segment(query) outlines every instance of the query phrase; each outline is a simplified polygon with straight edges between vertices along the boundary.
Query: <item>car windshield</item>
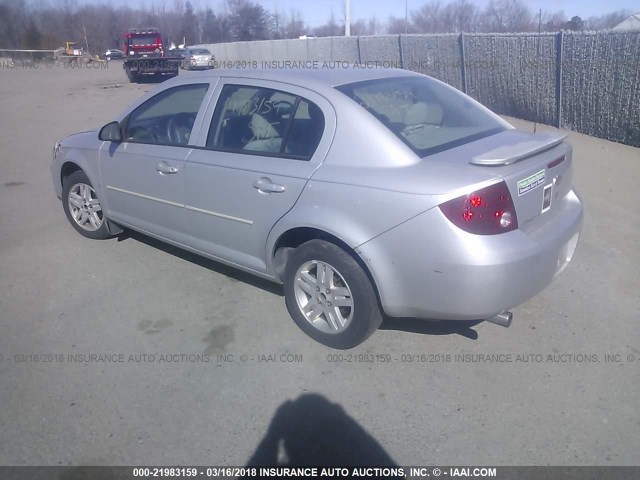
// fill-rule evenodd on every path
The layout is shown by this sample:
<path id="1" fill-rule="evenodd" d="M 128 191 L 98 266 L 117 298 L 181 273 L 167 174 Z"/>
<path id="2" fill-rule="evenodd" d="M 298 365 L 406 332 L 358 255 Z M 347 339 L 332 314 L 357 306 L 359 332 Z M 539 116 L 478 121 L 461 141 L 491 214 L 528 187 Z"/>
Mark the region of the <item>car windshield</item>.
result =
<path id="1" fill-rule="evenodd" d="M 210 53 L 208 50 L 204 49 L 192 49 L 190 50 L 191 54 L 200 55 L 210 55 Z"/>
<path id="2" fill-rule="evenodd" d="M 138 46 L 155 45 L 157 42 L 158 37 L 154 35 L 136 35 L 131 37 L 130 44 L 134 46 Z"/>
<path id="3" fill-rule="evenodd" d="M 336 88 L 351 98 L 371 113 L 421 157 L 449 149 L 466 143 L 498 133 L 506 129 L 497 117 L 483 109 L 464 95 L 452 88 L 426 77 L 396 77 L 343 85 Z"/>

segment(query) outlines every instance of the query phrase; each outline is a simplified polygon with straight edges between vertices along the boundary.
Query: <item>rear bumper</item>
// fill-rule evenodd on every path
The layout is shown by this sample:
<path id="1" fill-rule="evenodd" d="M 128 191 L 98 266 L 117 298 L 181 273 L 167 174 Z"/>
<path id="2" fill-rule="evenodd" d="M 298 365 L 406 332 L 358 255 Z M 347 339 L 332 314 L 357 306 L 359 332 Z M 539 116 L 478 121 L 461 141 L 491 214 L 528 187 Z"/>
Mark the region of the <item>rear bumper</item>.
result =
<path id="1" fill-rule="evenodd" d="M 190 61 L 186 62 L 188 67 L 192 69 L 206 69 L 213 68 L 213 63 L 212 61 L 202 60 L 198 60 L 194 61 Z"/>
<path id="2" fill-rule="evenodd" d="M 549 285 L 570 261 L 576 246 L 583 219 L 582 201 L 573 189 L 556 207 L 539 218 L 538 225 L 524 225 L 519 229 L 505 234 L 488 236 L 468 234 L 451 224 L 438 208 L 434 208 L 363 244 L 356 249 L 374 277 L 384 311 L 390 316 L 461 320 L 486 319 L 525 302 Z"/>

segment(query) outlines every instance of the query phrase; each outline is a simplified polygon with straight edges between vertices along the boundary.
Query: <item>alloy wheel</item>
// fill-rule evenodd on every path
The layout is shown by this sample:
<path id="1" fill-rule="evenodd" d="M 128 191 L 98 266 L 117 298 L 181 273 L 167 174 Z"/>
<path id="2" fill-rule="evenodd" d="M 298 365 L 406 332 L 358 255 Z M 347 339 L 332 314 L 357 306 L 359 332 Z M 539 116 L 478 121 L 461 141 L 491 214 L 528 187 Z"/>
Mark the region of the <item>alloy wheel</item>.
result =
<path id="1" fill-rule="evenodd" d="M 351 290 L 344 278 L 334 267 L 323 261 L 311 260 L 300 266 L 295 274 L 294 290 L 296 301 L 299 309 L 309 323 L 322 332 L 332 334 L 340 333 L 348 327 L 353 317 L 354 311 L 354 303 Z"/>
<path id="2" fill-rule="evenodd" d="M 71 215 L 78 226 L 87 231 L 93 232 L 99 229 L 103 223 L 103 213 L 98 199 L 94 190 L 90 185 L 83 183 L 78 183 L 73 185 L 69 191 L 68 198 L 68 204 Z"/>

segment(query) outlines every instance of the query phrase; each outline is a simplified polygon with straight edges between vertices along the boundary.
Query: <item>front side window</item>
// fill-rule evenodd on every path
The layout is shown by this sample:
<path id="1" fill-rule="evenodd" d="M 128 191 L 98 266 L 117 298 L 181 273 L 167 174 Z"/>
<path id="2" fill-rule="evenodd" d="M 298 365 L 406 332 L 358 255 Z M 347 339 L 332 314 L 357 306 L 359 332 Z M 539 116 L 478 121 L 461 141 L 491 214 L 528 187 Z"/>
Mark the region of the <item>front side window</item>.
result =
<path id="1" fill-rule="evenodd" d="M 309 101 L 295 95 L 271 89 L 251 86 L 228 85 L 223 88 L 208 135 L 207 147 L 218 150 L 240 153 L 273 156 L 306 160 L 310 159 L 315 151 L 324 130 L 324 117 L 320 108 Z"/>
<path id="2" fill-rule="evenodd" d="M 151 98 L 131 113 L 127 121 L 124 137 L 126 141 L 132 142 L 179 146 L 188 146 L 194 123 L 208 88 L 208 84 L 193 84 L 180 86 L 168 89 Z"/>
<path id="3" fill-rule="evenodd" d="M 416 77 L 396 77 L 344 85 L 337 88 L 371 113 L 421 157 L 449 149 L 502 131 L 506 129 L 496 116 L 483 110 L 463 94 L 428 78 Z"/>

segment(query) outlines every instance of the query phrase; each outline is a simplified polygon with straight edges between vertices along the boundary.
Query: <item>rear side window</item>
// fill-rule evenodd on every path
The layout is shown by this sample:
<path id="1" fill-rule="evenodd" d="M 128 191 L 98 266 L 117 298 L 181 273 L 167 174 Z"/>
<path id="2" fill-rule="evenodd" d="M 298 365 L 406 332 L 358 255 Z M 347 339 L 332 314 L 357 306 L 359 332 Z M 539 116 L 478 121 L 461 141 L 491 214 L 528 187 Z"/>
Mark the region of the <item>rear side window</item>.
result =
<path id="1" fill-rule="evenodd" d="M 428 78 L 418 77 L 397 77 L 344 85 L 337 88 L 362 106 L 380 121 L 421 157 L 461 145 L 502 131 L 506 129 L 496 116 L 482 109 L 468 97 L 453 89 Z"/>
<path id="2" fill-rule="evenodd" d="M 319 142 L 324 131 L 324 116 L 319 107 L 312 103 L 301 99 L 296 110 L 291 126 L 285 148 L 285 153 L 299 157 L 310 158 L 313 154 Z"/>
<path id="3" fill-rule="evenodd" d="M 273 156 L 303 160 L 309 160 L 315 151 L 324 131 L 324 116 L 320 108 L 311 102 L 293 94 L 271 89 L 252 86 L 226 85 L 223 89 L 211 124 L 207 140 L 207 147 L 212 149 L 247 154 Z"/>
<path id="4" fill-rule="evenodd" d="M 191 84 L 167 89 L 148 100 L 131 113 L 126 123 L 125 136 L 126 141 L 142 143 L 182 146 L 188 145 L 193 125 L 208 88 L 208 84 Z"/>

